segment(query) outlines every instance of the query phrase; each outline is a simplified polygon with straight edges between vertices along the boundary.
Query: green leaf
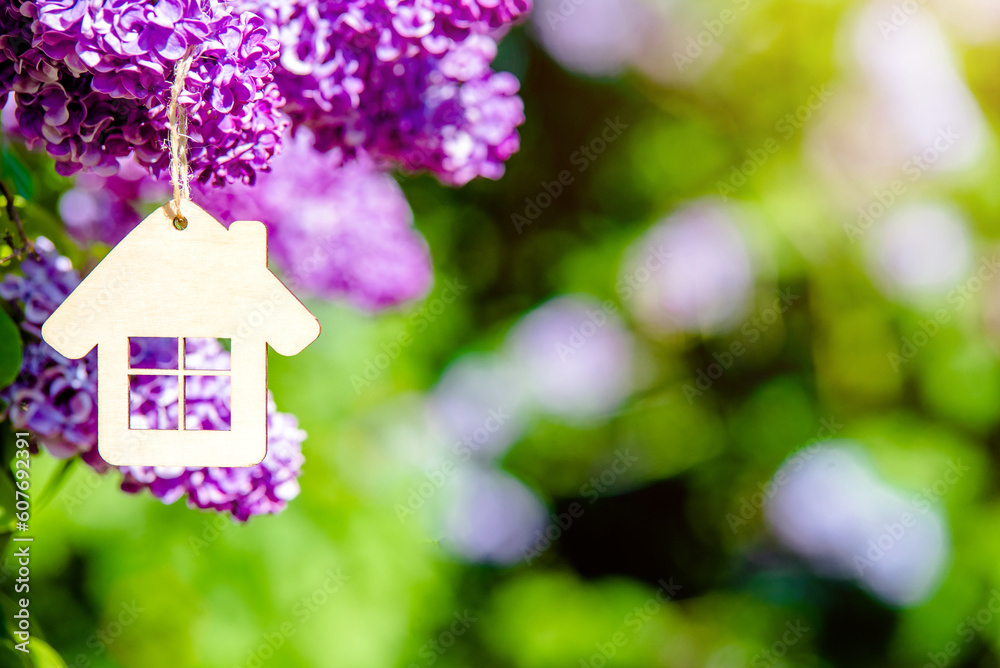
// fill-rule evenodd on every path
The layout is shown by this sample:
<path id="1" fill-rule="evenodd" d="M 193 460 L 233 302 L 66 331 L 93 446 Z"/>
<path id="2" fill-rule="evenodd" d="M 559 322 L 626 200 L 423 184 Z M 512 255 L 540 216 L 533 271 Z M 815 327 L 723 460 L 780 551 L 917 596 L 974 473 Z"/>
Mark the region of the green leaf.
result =
<path id="1" fill-rule="evenodd" d="M 15 520 L 15 506 L 16 492 L 13 481 L 9 475 L 4 471 L 0 471 L 0 532 L 8 532 L 12 531 Z"/>
<path id="2" fill-rule="evenodd" d="M 42 640 L 36 637 L 32 637 L 29 646 L 31 659 L 35 668 L 67 668 L 67 665 L 60 655 L 50 646 Z"/>
<path id="3" fill-rule="evenodd" d="M 29 655 L 19 651 L 14 648 L 14 643 L 9 640 L 5 640 L 0 643 L 0 665 L 4 666 L 28 668 L 32 668 L 33 665 Z"/>
<path id="4" fill-rule="evenodd" d="M 0 612 L 3 616 L 2 620 L 2 624 L 6 637 L 12 639 L 14 638 L 13 633 L 16 622 L 14 616 L 18 609 L 17 603 L 11 595 L 6 590 L 0 590 Z M 12 587 L 9 586 L 5 588 L 12 591 Z"/>
<path id="5" fill-rule="evenodd" d="M 16 193 L 30 200 L 34 193 L 34 181 L 31 174 L 15 153 L 11 149 L 7 142 L 0 144 L 0 175 L 10 180 Z"/>
<path id="6" fill-rule="evenodd" d="M 22 363 L 23 346 L 19 328 L 6 312 L 0 309 L 0 388 L 10 385 L 18 375 Z"/>
<path id="7" fill-rule="evenodd" d="M 43 490 L 36 501 L 36 509 L 39 510 L 47 506 L 56 495 L 68 476 L 75 466 L 76 462 L 81 460 L 77 457 L 72 457 L 63 461 L 56 470 L 52 473 Z"/>
<path id="8" fill-rule="evenodd" d="M 9 583 L 7 591 L 0 589 L 0 615 L 2 613 L 3 627 L 6 632 L 6 636 L 13 639 L 15 630 L 16 622 L 15 614 L 21 609 L 19 602 L 19 597 L 13 593 L 13 583 Z M 33 645 L 37 640 L 44 644 L 46 641 L 45 635 L 37 622 L 33 620 L 31 630 L 31 644 Z M 16 563 L 13 569 L 16 574 Z M 10 534 L 5 534 L 6 537 L 10 537 Z M 0 667 L 6 664 L 0 663 Z"/>
<path id="9" fill-rule="evenodd" d="M 45 208 L 30 200 L 23 203 L 21 210 L 22 219 L 27 235 L 32 238 L 43 235 L 53 242 L 60 253 L 69 257 L 75 266 L 80 266 L 85 255 L 78 245 L 72 241 L 65 231 L 65 227 L 60 220 Z"/>

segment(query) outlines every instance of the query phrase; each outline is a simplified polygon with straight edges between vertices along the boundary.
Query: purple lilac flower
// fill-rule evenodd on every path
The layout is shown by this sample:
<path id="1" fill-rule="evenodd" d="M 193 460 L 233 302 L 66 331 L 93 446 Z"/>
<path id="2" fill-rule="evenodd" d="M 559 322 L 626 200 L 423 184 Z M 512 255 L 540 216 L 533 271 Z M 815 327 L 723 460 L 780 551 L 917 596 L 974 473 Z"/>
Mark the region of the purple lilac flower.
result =
<path id="1" fill-rule="evenodd" d="M 434 277 L 427 244 L 413 226 L 413 215 L 398 184 L 389 176 L 374 169 L 369 161 L 359 161 L 338 168 L 332 155 L 318 153 L 312 146 L 308 131 L 287 142 L 284 152 L 274 159 L 270 173 L 262 174 L 254 188 L 237 184 L 221 189 L 199 188 L 194 198 L 221 221 L 260 220 L 269 227 L 269 254 L 294 285 L 328 298 L 345 298 L 365 310 L 382 308 L 425 295 Z"/>
<path id="2" fill-rule="evenodd" d="M 532 27 L 541 44 L 553 58 L 568 70 L 594 76 L 616 76 L 626 69 L 643 51 L 649 50 L 651 45 L 645 43 L 646 30 L 658 17 L 645 3 L 632 0 L 592 0 L 573 5 L 573 12 L 565 12 L 561 6 L 562 0 L 538 0 Z M 670 33 L 661 26 L 655 35 L 662 40 Z"/>
<path id="3" fill-rule="evenodd" d="M 411 3 L 364 0 L 293 1 L 245 0 L 236 4 L 190 0 L 41 1 L 21 4 L 0 0 L 0 103 L 11 92 L 16 93 L 18 121 L 30 146 L 46 148 L 56 159 L 59 172 L 67 175 L 82 168 L 110 174 L 130 151 L 156 174 L 166 169 L 166 108 L 173 65 L 192 45 L 199 49 L 182 99 L 191 119 L 191 165 L 199 180 L 217 184 L 239 180 L 251 183 L 277 150 L 285 123 L 312 128 L 320 150 L 332 150 L 341 162 L 367 155 L 379 165 L 431 171 L 446 183 L 460 185 L 477 176 L 500 177 L 504 162 L 518 147 L 517 126 L 524 120 L 515 77 L 489 70 L 497 48 L 491 34 L 528 13 L 530 0 L 422 0 Z M 287 97 L 287 117 L 278 111 Z"/>
<path id="4" fill-rule="evenodd" d="M 519 369 L 504 356 L 484 354 L 469 354 L 454 362 L 444 373 L 427 399 L 426 411 L 429 423 L 442 442 L 453 448 L 456 442 L 484 458 L 499 457 L 523 435 L 531 418 L 533 405 Z"/>
<path id="5" fill-rule="evenodd" d="M 869 234 L 863 239 L 868 269 L 876 287 L 888 297 L 916 304 L 938 301 L 969 275 L 973 265 L 973 244 L 966 215 L 950 203 L 938 201 L 916 201 L 900 205 L 876 223 Z"/>
<path id="6" fill-rule="evenodd" d="M 109 468 L 97 452 L 97 360 L 94 351 L 81 360 L 66 360 L 40 339 L 40 326 L 79 283 L 79 276 L 68 259 L 59 255 L 50 241 L 40 236 L 35 244 L 39 260 L 28 258 L 21 263 L 21 275 L 8 274 L 0 284 L 0 295 L 16 312 L 26 340 L 25 354 L 20 374 L 13 384 L 0 391 L 0 397 L 16 429 L 27 429 L 38 435 L 40 444 L 55 457 L 66 458 L 77 454 L 101 473 Z M 205 468 L 121 467 L 124 477 L 122 488 L 130 493 L 146 489 L 167 504 L 187 495 L 189 506 L 229 513 L 242 522 L 254 515 L 279 512 L 299 491 L 297 480 L 302 463 L 301 444 L 305 437 L 294 416 L 277 412 L 272 397 L 268 396 L 268 452 L 261 464 L 246 468 Z M 212 377 L 203 377 L 190 384 L 186 396 L 186 429 L 216 428 L 229 416 L 229 396 L 218 387 Z M 130 419 L 140 419 L 148 425 L 165 419 L 170 414 L 159 383 L 135 383 L 131 388 L 133 398 Z M 209 369 L 229 368 L 229 355 L 215 339 L 188 339 L 185 354 L 198 360 L 198 367 Z M 131 351 L 133 365 L 150 369 L 158 359 L 178 354 L 172 340 L 161 340 Z"/>
<path id="7" fill-rule="evenodd" d="M 127 492 L 137 493 L 145 489 L 165 503 L 172 503 L 186 495 L 189 506 L 231 513 L 236 520 L 245 521 L 255 515 L 276 513 L 282 511 L 290 500 L 295 498 L 301 490 L 297 479 L 304 460 L 300 446 L 306 435 L 298 426 L 297 420 L 294 416 L 277 412 L 273 400 L 269 394 L 268 407 L 268 452 L 264 460 L 256 466 L 245 468 L 122 467 L 124 478 L 121 488 Z M 195 410 L 203 413 L 201 418 L 207 425 L 214 418 L 217 407 L 216 395 L 203 383 L 200 388 L 186 397 L 186 402 L 195 400 Z M 190 411 L 185 425 L 190 424 Z M 229 355 L 220 349 L 219 355 Z"/>
<path id="8" fill-rule="evenodd" d="M 463 185 L 477 176 L 498 179 L 504 174 L 504 162 L 519 149 L 518 126 L 524 121 L 523 104 L 518 95 L 519 81 L 509 73 L 495 73 L 488 67 L 496 53 L 496 43 L 487 36 L 474 36 L 441 59 L 393 65 L 392 73 L 384 72 L 383 89 L 375 92 L 373 104 L 378 110 L 372 117 L 383 120 L 374 123 L 367 121 L 354 125 L 354 130 L 363 132 L 370 142 L 365 147 L 377 160 L 396 163 L 408 170 L 429 170 L 447 184 Z M 328 137 L 331 129 L 328 124 L 319 131 L 320 138 Z"/>
<path id="9" fill-rule="evenodd" d="M 504 472 L 474 464 L 469 464 L 460 468 L 450 490 L 451 502 L 443 521 L 444 544 L 451 550 L 471 561 L 508 565 L 518 562 L 534 553 L 535 545 L 542 540 L 545 527 L 545 507 L 539 498 L 518 479 Z"/>
<path id="10" fill-rule="evenodd" d="M 19 130 L 16 117 L 16 104 L 13 98 L 8 97 L 5 103 L 2 96 L 0 94 L 0 133 L 6 138 L 22 138 Z"/>
<path id="11" fill-rule="evenodd" d="M 816 571 L 826 576 L 853 580 L 891 606 L 912 607 L 924 601 L 937 591 L 948 572 L 951 558 L 951 532 L 948 520 L 939 503 L 929 503 L 917 513 L 911 495 L 881 479 L 861 443 L 845 440 L 819 442 L 793 454 L 776 473 L 770 488 L 775 492 L 766 500 L 765 514 L 772 531 L 782 543 L 805 558 Z M 913 520 L 899 535 L 887 533 L 886 529 L 908 515 Z M 893 543 L 873 558 L 872 549 L 890 537 Z"/>
<path id="12" fill-rule="evenodd" d="M 485 34 L 522 17 L 530 8 L 530 1 L 427 0 L 413 3 L 388 2 L 384 0 L 338 0 L 312 1 L 244 0 L 239 5 L 263 16 L 272 36 L 281 44 L 281 55 L 274 78 L 287 102 L 285 109 L 295 126 L 313 129 L 319 150 L 333 151 L 341 161 L 367 154 L 381 166 L 399 166 L 411 170 L 429 170 L 446 183 L 460 186 L 476 176 L 500 178 L 504 161 L 518 149 L 517 126 L 524 121 L 517 79 L 506 73 L 493 73 L 489 66 L 496 54 L 496 42 Z"/>
<path id="13" fill-rule="evenodd" d="M 687 203 L 650 229 L 629 251 L 621 269 L 620 282 L 634 290 L 634 297 L 629 304 L 637 320 L 653 331 L 666 334 L 682 331 L 708 333 L 722 332 L 736 325 L 749 309 L 754 291 L 754 266 L 749 248 L 740 229 L 739 211 L 715 199 L 709 198 Z"/>
<path id="14" fill-rule="evenodd" d="M 92 173 L 82 173 L 76 178 L 74 187 L 63 194 L 59 202 L 60 215 L 68 230 L 80 242 L 98 241 L 111 245 L 118 244 L 141 220 L 141 215 L 136 206 L 140 202 L 165 200 L 172 190 L 166 182 L 154 180 L 131 158 L 120 158 L 118 172 L 107 177 Z"/>
<path id="15" fill-rule="evenodd" d="M 506 350 L 537 406 L 545 412 L 572 422 L 584 422 L 597 417 L 606 416 L 620 406 L 634 389 L 636 365 L 635 342 L 617 314 L 617 305 L 600 302 L 586 295 L 557 297 L 522 317 L 507 335 Z"/>
<path id="16" fill-rule="evenodd" d="M 27 258 L 21 262 L 22 275 L 7 274 L 0 284 L 0 297 L 15 306 L 25 338 L 25 348 L 21 371 L 14 383 L 0 391 L 0 402 L 8 405 L 9 415 L 16 429 L 26 429 L 39 436 L 40 441 L 52 455 L 62 459 L 79 453 L 90 463 L 95 463 L 97 422 L 97 365 L 96 350 L 79 360 L 67 360 L 39 339 L 41 325 L 79 283 L 79 278 L 68 259 L 58 255 L 49 239 L 41 237 L 34 244 L 40 259 Z"/>
<path id="17" fill-rule="evenodd" d="M 271 70 L 277 55 L 277 44 L 268 38 L 261 18 L 248 12 L 231 12 L 224 3 L 200 3 L 193 0 L 115 0 L 111 2 L 63 0 L 46 0 L 16 4 L 9 0 L 0 5 L 0 97 L 15 92 L 18 123 L 29 147 L 44 147 L 57 161 L 57 170 L 66 176 L 85 167 L 106 175 L 117 171 L 119 158 L 132 154 L 156 173 L 166 169 L 167 109 L 174 64 L 192 47 L 196 55 L 181 100 L 189 116 L 190 164 L 200 182 L 252 181 L 277 149 L 286 121 L 278 110 L 283 102 L 271 80 Z"/>

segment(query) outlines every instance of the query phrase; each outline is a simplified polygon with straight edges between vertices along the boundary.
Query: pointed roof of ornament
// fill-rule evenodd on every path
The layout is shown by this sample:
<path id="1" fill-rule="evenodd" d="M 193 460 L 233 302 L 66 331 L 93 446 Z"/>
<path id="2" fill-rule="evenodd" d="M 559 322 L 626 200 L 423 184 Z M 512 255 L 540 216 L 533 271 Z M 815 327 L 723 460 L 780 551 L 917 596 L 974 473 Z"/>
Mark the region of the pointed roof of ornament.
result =
<path id="1" fill-rule="evenodd" d="M 173 226 L 173 204 L 164 205 L 141 222 L 91 271 L 42 326 L 43 339 L 65 358 L 81 358 L 102 341 L 123 336 L 210 337 L 265 342 L 281 355 L 295 355 L 320 335 L 319 322 L 267 267 L 267 229 L 261 222 L 236 221 L 227 228 L 198 206 L 187 200 L 181 202 L 181 211 L 188 225 L 180 231 Z"/>

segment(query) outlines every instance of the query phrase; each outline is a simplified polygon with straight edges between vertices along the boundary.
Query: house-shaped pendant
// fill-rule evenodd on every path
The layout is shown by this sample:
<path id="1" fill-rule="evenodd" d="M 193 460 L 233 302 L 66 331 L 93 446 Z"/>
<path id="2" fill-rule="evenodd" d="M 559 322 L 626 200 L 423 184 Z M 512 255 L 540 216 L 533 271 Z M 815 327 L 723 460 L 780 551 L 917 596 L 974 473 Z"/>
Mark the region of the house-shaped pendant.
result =
<path id="1" fill-rule="evenodd" d="M 100 456 L 112 465 L 242 467 L 260 463 L 266 452 L 267 344 L 281 355 L 295 355 L 320 335 L 319 322 L 267 268 L 267 230 L 261 222 L 233 222 L 228 229 L 190 201 L 182 201 L 181 212 L 188 222 L 184 229 L 175 229 L 173 205 L 162 206 L 127 235 L 59 306 L 42 327 L 42 338 L 65 358 L 80 358 L 98 346 L 98 445 Z M 174 428 L 139 429 L 130 422 L 130 376 L 174 376 L 178 394 Z M 230 408 L 229 430 L 186 429 L 185 391 L 191 379 L 200 375 L 229 376 Z M 231 365 L 229 371 L 194 369 L 185 364 L 185 339 L 194 337 L 231 340 Z M 178 353 L 173 368 L 131 368 L 130 340 L 155 337 L 176 340 Z"/>

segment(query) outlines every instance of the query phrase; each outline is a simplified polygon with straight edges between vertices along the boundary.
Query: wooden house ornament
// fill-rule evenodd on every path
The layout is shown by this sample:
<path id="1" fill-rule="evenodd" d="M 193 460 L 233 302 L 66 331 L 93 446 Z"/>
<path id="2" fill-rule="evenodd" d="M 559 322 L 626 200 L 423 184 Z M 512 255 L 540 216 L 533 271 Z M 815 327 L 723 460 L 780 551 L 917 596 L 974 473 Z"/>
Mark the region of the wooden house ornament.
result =
<path id="1" fill-rule="evenodd" d="M 267 230 L 261 222 L 234 221 L 228 229 L 190 201 L 184 200 L 179 208 L 185 229 L 176 228 L 173 204 L 162 206 L 127 235 L 59 306 L 42 327 L 42 338 L 65 358 L 82 358 L 96 345 L 98 349 L 98 445 L 100 456 L 113 465 L 192 467 L 245 467 L 259 463 L 266 454 L 267 432 L 267 344 L 281 355 L 296 355 L 320 335 L 319 322 L 267 268 Z M 178 414 L 172 429 L 139 429 L 130 427 L 130 376 L 176 376 Z M 185 378 L 204 376 L 229 376 L 231 412 L 228 430 L 186 429 Z M 178 352 L 174 368 L 131 368 L 130 339 L 160 337 L 176 340 Z M 229 370 L 186 368 L 185 338 L 230 339 L 231 363 Z"/>

